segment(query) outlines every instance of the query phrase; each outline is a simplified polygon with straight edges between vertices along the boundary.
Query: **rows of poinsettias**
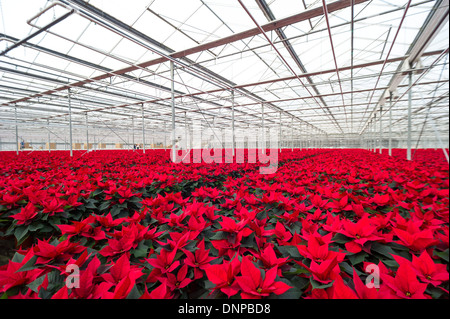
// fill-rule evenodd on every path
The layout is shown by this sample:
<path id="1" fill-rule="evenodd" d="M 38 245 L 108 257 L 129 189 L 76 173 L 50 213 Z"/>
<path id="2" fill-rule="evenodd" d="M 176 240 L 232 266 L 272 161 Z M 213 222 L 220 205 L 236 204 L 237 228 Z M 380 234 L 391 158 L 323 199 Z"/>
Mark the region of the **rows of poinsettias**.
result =
<path id="1" fill-rule="evenodd" d="M 3 194 L 0 219 L 6 235 L 14 235 L 21 248 L 7 265 L 0 268 L 0 290 L 4 298 L 321 298 L 448 298 L 448 199 L 448 166 L 401 161 L 363 151 L 310 150 L 280 153 L 280 168 L 275 175 L 260 175 L 255 165 L 175 165 L 158 156 L 122 152 L 89 154 L 76 160 L 61 160 L 65 155 L 49 155 L 48 162 L 37 170 L 18 171 L 22 163 L 3 165 L 0 186 Z M 369 268 L 375 289 L 366 283 Z"/>

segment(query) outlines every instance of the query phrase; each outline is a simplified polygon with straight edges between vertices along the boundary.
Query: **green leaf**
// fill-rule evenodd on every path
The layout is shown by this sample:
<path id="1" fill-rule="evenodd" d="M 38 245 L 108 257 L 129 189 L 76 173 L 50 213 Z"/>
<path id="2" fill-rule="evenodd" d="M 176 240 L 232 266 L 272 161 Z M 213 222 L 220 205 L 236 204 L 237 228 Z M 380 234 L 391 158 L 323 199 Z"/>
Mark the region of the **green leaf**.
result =
<path id="1" fill-rule="evenodd" d="M 291 268 L 296 270 L 294 271 L 290 270 L 292 271 L 283 272 L 284 277 L 285 276 L 288 276 L 304 274 L 309 274 L 309 271 L 307 269 L 303 268 L 293 268 Z"/>
<path id="2" fill-rule="evenodd" d="M 368 255 L 366 252 L 362 251 L 356 254 L 347 254 L 348 259 L 349 259 L 353 266 L 358 264 L 364 262 L 366 257 L 368 257 Z"/>
<path id="3" fill-rule="evenodd" d="M 50 298 L 54 295 L 53 294 L 52 292 L 45 289 L 46 288 L 41 288 L 39 291 L 38 296 L 39 298 L 44 299 L 52 299 Z"/>
<path id="4" fill-rule="evenodd" d="M 307 278 L 296 276 L 290 280 L 291 285 L 301 290 L 305 289 L 309 284 L 310 282 L 311 281 Z"/>
<path id="5" fill-rule="evenodd" d="M 399 267 L 398 263 L 394 260 L 392 259 L 388 259 L 386 260 L 382 260 L 383 264 L 392 269 L 395 269 Z"/>
<path id="6" fill-rule="evenodd" d="M 22 272 L 32 270 L 38 268 L 40 268 L 34 264 L 36 263 L 38 257 L 36 256 L 34 256 L 28 260 L 20 269 L 15 272 Z"/>
<path id="7" fill-rule="evenodd" d="M 27 238 L 28 230 L 28 226 L 20 226 L 15 229 L 14 234 L 17 240 L 17 244 L 19 245 Z"/>
<path id="8" fill-rule="evenodd" d="M 279 246 L 278 249 L 283 256 L 288 256 L 296 258 L 300 258 L 301 256 L 296 246 Z"/>
<path id="9" fill-rule="evenodd" d="M 22 262 L 25 257 L 25 255 L 22 255 L 16 252 L 13 257 L 12 260 L 12 262 L 21 263 L 22 263 Z"/>
<path id="10" fill-rule="evenodd" d="M 227 239 L 228 237 L 228 233 L 221 231 L 215 233 L 213 233 L 215 234 L 208 239 L 211 241 L 216 240 L 220 240 Z"/>
<path id="11" fill-rule="evenodd" d="M 344 244 L 350 242 L 352 239 L 342 234 L 338 233 L 332 238 L 332 242 L 333 241 L 340 244 Z"/>
<path id="12" fill-rule="evenodd" d="M 149 248 L 148 246 L 144 244 L 144 241 L 141 241 L 138 246 L 133 252 L 134 257 L 138 258 L 142 258 L 147 257 L 147 255 Z"/>
<path id="13" fill-rule="evenodd" d="M 448 263 L 449 263 L 449 250 L 448 248 L 444 251 L 440 252 L 435 250 L 434 253 L 437 256 L 444 260 Z"/>
<path id="14" fill-rule="evenodd" d="M 114 205 L 113 207 L 112 205 L 110 212 L 112 217 L 115 217 L 120 214 L 120 213 L 122 209 L 123 208 L 119 206 L 121 205 Z M 99 206 L 102 207 L 102 206 L 103 205 Z M 101 207 L 100 210 L 102 210 Z"/>
<path id="15" fill-rule="evenodd" d="M 339 264 L 340 268 L 343 270 L 348 274 L 352 276 L 353 276 L 354 269 L 356 271 L 357 275 L 361 277 L 361 276 L 365 274 L 363 273 L 357 269 L 352 267 L 346 262 L 343 262 Z"/>
<path id="16" fill-rule="evenodd" d="M 29 231 L 34 232 L 43 228 L 44 226 L 44 224 L 40 223 L 37 223 L 29 225 Z"/>
<path id="17" fill-rule="evenodd" d="M 110 201 L 105 201 L 97 208 L 101 211 L 103 211 L 108 209 L 110 205 Z"/>
<path id="18" fill-rule="evenodd" d="M 99 188 L 97 189 L 93 192 L 91 193 L 91 197 L 94 197 L 101 194 L 102 192 L 103 194 L 103 189 Z"/>
<path id="19" fill-rule="evenodd" d="M 327 284 L 324 284 L 317 281 L 311 278 L 310 281 L 313 288 L 314 289 L 324 289 L 328 288 L 332 286 L 334 282 L 334 279 L 331 283 Z"/>
<path id="20" fill-rule="evenodd" d="M 36 279 L 36 280 L 26 286 L 36 293 L 38 293 L 38 288 L 43 282 L 46 276 L 47 275 L 44 275 L 40 277 Z"/>
<path id="21" fill-rule="evenodd" d="M 389 258 L 390 259 L 392 259 L 393 258 L 391 254 L 395 254 L 394 250 L 392 250 L 392 248 L 386 245 L 381 244 L 377 242 L 373 242 L 371 247 L 371 251 L 372 250 L 379 253 L 380 254 Z"/>
<path id="22" fill-rule="evenodd" d="M 432 296 L 433 299 L 437 299 L 441 298 L 441 297 L 444 293 L 445 292 L 436 287 L 431 286 L 433 285 L 428 285 L 427 290 L 426 288 L 426 293 L 427 293 Z"/>
<path id="23" fill-rule="evenodd" d="M 130 292 L 126 298 L 127 299 L 139 299 L 142 295 L 137 288 L 136 284 L 135 284 Z"/>

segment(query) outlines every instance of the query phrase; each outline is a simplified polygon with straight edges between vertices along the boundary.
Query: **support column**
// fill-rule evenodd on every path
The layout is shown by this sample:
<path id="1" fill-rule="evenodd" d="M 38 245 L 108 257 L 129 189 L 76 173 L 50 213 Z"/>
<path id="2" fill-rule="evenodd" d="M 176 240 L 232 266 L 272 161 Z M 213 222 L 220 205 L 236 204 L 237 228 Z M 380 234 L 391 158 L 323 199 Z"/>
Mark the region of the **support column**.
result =
<path id="1" fill-rule="evenodd" d="M 382 119 L 382 115 L 383 107 L 380 107 L 380 145 L 379 143 L 380 150 L 380 154 L 382 154 L 383 142 L 382 144 L 383 136 L 383 130 Z"/>
<path id="2" fill-rule="evenodd" d="M 70 132 L 69 134 L 70 152 L 70 156 L 73 157 L 73 137 L 72 126 L 72 122 L 71 103 L 71 91 L 69 87 L 68 92 L 68 99 L 69 117 L 69 128 Z"/>
<path id="3" fill-rule="evenodd" d="M 145 143 L 146 145 L 145 138 L 145 129 L 144 112 L 144 105 L 142 102 L 141 106 L 142 116 L 142 130 L 143 146 L 143 152 L 145 155 L 146 151 L 146 147 Z"/>
<path id="4" fill-rule="evenodd" d="M 394 93 L 390 92 L 390 102 L 389 119 L 389 156 L 392 156 L 392 100 L 393 94 Z"/>
<path id="5" fill-rule="evenodd" d="M 175 103 L 174 76 L 174 64 L 172 60 L 170 63 L 171 89 L 171 96 L 172 116 L 172 153 L 173 157 L 171 158 L 175 159 L 176 157 L 176 151 L 175 147 L 176 141 L 176 134 L 175 129 L 176 131 L 175 116 Z"/>
<path id="6" fill-rule="evenodd" d="M 378 115 L 374 114 L 373 131 L 373 152 L 376 153 L 377 151 L 376 134 L 376 127 L 377 119 L 376 121 L 377 116 Z"/>
<path id="7" fill-rule="evenodd" d="M 279 117 L 279 137 L 278 146 L 281 154 L 282 150 L 282 144 L 281 146 L 282 140 L 282 113 L 280 110 Z"/>
<path id="8" fill-rule="evenodd" d="M 232 152 L 233 158 L 235 155 L 236 144 L 235 141 L 235 95 L 234 90 L 230 93 L 232 93 Z"/>
<path id="9" fill-rule="evenodd" d="M 134 152 L 135 146 L 135 141 L 134 126 L 134 117 L 132 117 L 132 138 L 133 150 Z"/>
<path id="10" fill-rule="evenodd" d="M 89 152 L 89 127 L 88 116 L 88 112 L 86 112 L 86 138 L 87 148 L 87 152 Z"/>
<path id="11" fill-rule="evenodd" d="M 303 122 L 300 122 L 299 125 L 299 136 L 300 134 L 299 143 L 299 149 L 302 150 L 304 145 L 303 144 L 304 141 L 303 136 L 304 138 L 303 129 Z"/>
<path id="12" fill-rule="evenodd" d="M 187 152 L 188 148 L 188 136 L 187 132 L 188 134 L 187 118 L 187 112 L 185 112 L 185 128 L 184 126 L 185 134 L 185 149 Z"/>
<path id="13" fill-rule="evenodd" d="M 262 152 L 265 152 L 266 146 L 266 138 L 265 125 L 264 108 L 264 103 L 261 103 L 261 113 L 262 121 L 261 125 L 262 127 L 262 146 L 261 148 Z"/>
<path id="14" fill-rule="evenodd" d="M 50 139 L 50 132 L 49 119 L 47 119 L 47 123 L 48 139 L 48 148 L 49 152 L 51 152 L 50 141 L 51 137 Z"/>
<path id="15" fill-rule="evenodd" d="M 291 121 L 291 152 L 293 152 L 294 146 L 294 137 L 293 139 L 294 131 L 293 126 L 294 118 L 292 118 Z"/>
<path id="16" fill-rule="evenodd" d="M 166 150 L 167 146 L 167 141 L 166 122 L 164 122 L 164 150 Z"/>
<path id="17" fill-rule="evenodd" d="M 15 129 L 16 145 L 16 155 L 19 155 L 19 144 L 18 129 L 17 112 L 17 107 L 16 104 L 14 108 L 15 110 Z"/>
<path id="18" fill-rule="evenodd" d="M 412 115 L 412 91 L 413 73 L 411 72 L 410 71 L 408 75 L 409 79 L 409 89 L 410 87 L 408 94 L 408 126 L 407 147 L 407 160 L 411 161 L 412 157 L 411 149 L 412 147 L 412 123 L 411 119 Z"/>

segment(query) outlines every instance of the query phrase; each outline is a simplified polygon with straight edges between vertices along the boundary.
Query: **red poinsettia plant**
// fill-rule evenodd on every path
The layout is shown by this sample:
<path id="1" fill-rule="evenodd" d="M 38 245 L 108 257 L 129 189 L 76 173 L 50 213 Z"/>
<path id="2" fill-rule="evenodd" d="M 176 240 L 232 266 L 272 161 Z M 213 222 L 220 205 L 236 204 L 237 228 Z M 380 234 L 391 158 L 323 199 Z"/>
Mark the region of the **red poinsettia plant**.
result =
<path id="1" fill-rule="evenodd" d="M 395 150 L 392 157 L 361 150 L 310 149 L 279 152 L 278 172 L 261 176 L 258 164 L 247 163 L 248 151 L 238 163 L 226 164 L 208 163 L 176 164 L 171 162 L 169 151 L 121 151 L 75 152 L 73 159 L 65 152 L 19 154 L 4 152 L 0 154 L 0 240 L 14 241 L 15 252 L 8 262 L 0 266 L 0 299 L 184 299 L 188 298 L 259 299 L 263 298 L 312 299 L 439 299 L 449 297 L 449 168 L 444 158 L 435 150 L 418 150 L 413 162 L 404 160 L 404 150 Z"/>

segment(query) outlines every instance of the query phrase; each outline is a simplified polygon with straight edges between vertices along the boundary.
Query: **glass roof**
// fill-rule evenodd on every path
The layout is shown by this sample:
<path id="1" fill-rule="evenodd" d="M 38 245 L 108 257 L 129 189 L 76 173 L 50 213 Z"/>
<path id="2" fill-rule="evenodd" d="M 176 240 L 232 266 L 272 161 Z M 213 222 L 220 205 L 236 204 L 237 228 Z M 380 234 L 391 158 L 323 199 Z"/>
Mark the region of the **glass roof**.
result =
<path id="1" fill-rule="evenodd" d="M 399 138 L 404 138 L 408 123 L 407 110 L 411 102 L 414 137 L 436 139 L 437 133 L 447 137 L 449 129 L 448 105 L 449 85 L 448 54 L 448 0 L 371 0 L 335 1 L 299 0 L 89 0 L 0 0 L 0 142 L 15 142 L 15 112 L 16 108 L 21 138 L 45 143 L 49 132 L 60 142 L 68 138 L 69 104 L 76 140 L 84 141 L 86 126 L 110 142 L 119 138 L 128 139 L 143 123 L 141 104 L 144 108 L 145 130 L 160 140 L 168 131 L 172 117 L 170 64 L 174 63 L 174 89 L 176 124 L 182 126 L 194 119 L 203 119 L 218 128 L 231 127 L 233 94 L 234 98 L 236 126 L 249 127 L 261 125 L 261 103 L 265 106 L 264 117 L 267 127 L 281 126 L 283 136 L 288 136 L 293 129 L 299 138 L 307 134 L 336 135 L 344 137 L 366 136 L 379 129 L 380 115 L 387 130 L 391 112 L 391 131 Z M 408 74 L 414 70 L 411 87 Z M 393 101 L 388 100 L 392 91 Z"/>

